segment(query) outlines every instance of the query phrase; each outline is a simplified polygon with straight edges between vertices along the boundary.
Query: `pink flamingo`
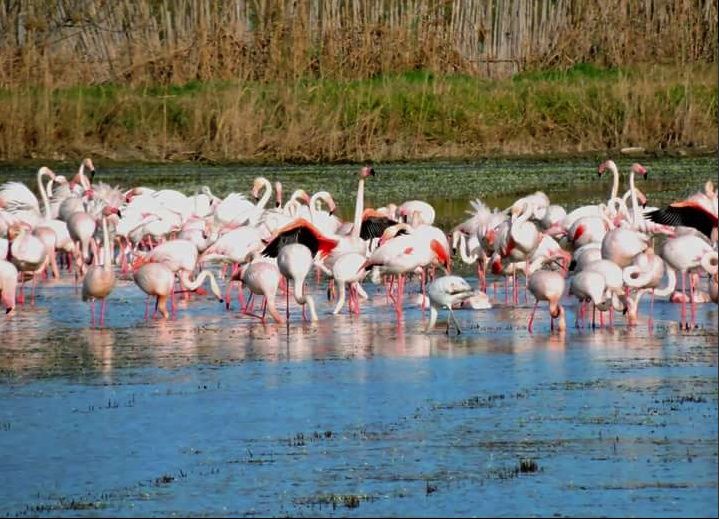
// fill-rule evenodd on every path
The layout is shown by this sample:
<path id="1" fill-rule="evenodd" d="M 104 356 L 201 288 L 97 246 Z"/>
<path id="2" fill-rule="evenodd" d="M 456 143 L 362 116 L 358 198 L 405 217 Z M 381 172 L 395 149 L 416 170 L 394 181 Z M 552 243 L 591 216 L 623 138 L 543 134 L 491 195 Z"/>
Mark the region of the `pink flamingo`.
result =
<path id="1" fill-rule="evenodd" d="M 88 268 L 83 280 L 82 291 L 82 301 L 92 300 L 91 309 L 91 325 L 95 325 L 95 301 L 100 298 L 101 304 L 99 323 L 101 327 L 104 323 L 104 319 L 106 304 L 106 298 L 113 290 L 115 283 L 115 274 L 112 265 L 112 255 L 110 244 L 107 222 L 107 216 L 112 213 L 112 208 L 104 208 L 102 219 L 103 239 L 103 258 L 104 264 L 101 266 L 96 264 Z"/>
<path id="2" fill-rule="evenodd" d="M 559 303 L 564 292 L 565 284 L 565 280 L 563 276 L 557 272 L 544 270 L 538 270 L 529 277 L 528 284 L 528 289 L 534 296 L 536 300 L 528 325 L 528 329 L 531 334 L 535 312 L 540 301 L 548 301 L 549 305 L 550 319 L 550 324 L 551 330 L 554 330 L 554 319 L 559 318 L 558 329 L 562 333 L 566 328 L 563 306 Z"/>
<path id="3" fill-rule="evenodd" d="M 660 253 L 661 256 L 670 268 L 680 272 L 682 277 L 682 295 L 685 295 L 687 273 L 701 267 L 708 271 L 712 269 L 711 262 L 712 254 L 715 252 L 704 236 L 696 231 L 690 232 L 683 232 L 677 236 L 666 241 Z M 696 315 L 696 307 L 694 297 L 694 278 L 690 275 L 691 324 L 695 325 Z M 689 323 L 686 319 L 686 299 L 682 298 L 682 305 L 680 326 L 689 329 Z"/>
<path id="4" fill-rule="evenodd" d="M 21 272 L 22 278 L 22 283 L 24 286 L 24 275 L 31 272 L 33 280 L 32 299 L 34 302 L 34 297 L 37 275 L 45 269 L 48 259 L 44 244 L 41 240 L 29 233 L 27 227 L 23 224 L 19 224 L 10 229 L 8 236 L 10 242 L 9 259 L 17 268 Z M 19 302 L 24 303 L 24 299 L 23 288 L 21 287 Z"/>
<path id="5" fill-rule="evenodd" d="M 275 302 L 276 295 L 281 277 L 280 271 L 275 264 L 265 261 L 256 261 L 244 267 L 241 278 L 243 283 L 247 286 L 252 294 L 264 296 L 262 316 L 258 316 L 264 323 L 265 315 L 268 310 L 273 319 L 279 324 L 286 322 L 277 310 Z"/>
<path id="6" fill-rule="evenodd" d="M 17 268 L 11 263 L 3 259 L 0 259 L 0 299 L 4 304 L 7 314 L 11 313 L 15 307 L 15 301 L 18 273 Z"/>

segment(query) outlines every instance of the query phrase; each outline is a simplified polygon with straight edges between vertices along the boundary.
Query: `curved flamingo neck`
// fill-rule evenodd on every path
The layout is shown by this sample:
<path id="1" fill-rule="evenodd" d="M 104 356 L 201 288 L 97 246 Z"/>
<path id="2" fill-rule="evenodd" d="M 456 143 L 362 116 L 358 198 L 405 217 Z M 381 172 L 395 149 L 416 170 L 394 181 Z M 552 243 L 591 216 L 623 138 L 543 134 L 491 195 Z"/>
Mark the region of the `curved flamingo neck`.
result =
<path id="1" fill-rule="evenodd" d="M 360 235 L 360 231 L 362 220 L 362 215 L 364 208 L 364 178 L 360 176 L 358 186 L 353 226 L 351 236 L 354 239 L 359 239 Z"/>
<path id="2" fill-rule="evenodd" d="M 51 216 L 51 213 L 48 195 L 43 184 L 42 180 L 44 176 L 49 176 L 52 180 L 55 175 L 49 168 L 43 166 L 38 170 L 37 175 L 38 188 L 40 192 L 42 198 L 45 215 L 44 213 L 45 220 L 49 220 Z"/>
<path id="3" fill-rule="evenodd" d="M 113 259 L 111 254 L 109 235 L 107 221 L 107 217 L 103 214 L 102 220 L 103 238 L 103 242 L 104 262 L 103 267 L 106 272 L 112 272 L 112 267 Z"/>
<path id="4" fill-rule="evenodd" d="M 265 177 L 260 177 L 259 183 L 261 183 L 263 191 L 263 195 L 256 205 L 256 207 L 260 209 L 264 209 L 270 198 L 272 194 L 272 186 L 270 182 Z"/>
<path id="5" fill-rule="evenodd" d="M 630 172 L 630 190 L 631 194 L 632 206 L 633 224 L 637 225 L 639 221 L 638 202 L 635 187 L 635 182 L 634 178 L 635 176 L 633 168 Z"/>
<path id="6" fill-rule="evenodd" d="M 608 167 L 611 171 L 613 175 L 613 180 L 612 191 L 610 197 L 610 201 L 618 196 L 619 184 L 619 174 L 618 169 L 616 165 L 613 161 L 609 161 Z"/>

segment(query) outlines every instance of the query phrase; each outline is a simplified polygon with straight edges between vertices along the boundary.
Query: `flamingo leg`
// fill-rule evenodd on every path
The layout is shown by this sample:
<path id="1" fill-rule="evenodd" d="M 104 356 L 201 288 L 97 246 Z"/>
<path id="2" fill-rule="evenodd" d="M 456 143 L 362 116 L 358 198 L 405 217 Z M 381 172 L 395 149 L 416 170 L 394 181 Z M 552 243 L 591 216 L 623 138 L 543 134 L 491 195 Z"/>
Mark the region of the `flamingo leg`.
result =
<path id="1" fill-rule="evenodd" d="M 102 299 L 101 303 L 100 318 L 100 327 L 104 326 L 104 320 L 106 305 L 106 299 Z"/>
<path id="2" fill-rule="evenodd" d="M 231 310 L 231 292 L 232 284 L 233 282 L 231 277 L 226 284 L 225 297 L 225 305 L 227 310 Z"/>
<path id="3" fill-rule="evenodd" d="M 91 327 L 95 325 L 95 301 L 94 298 L 91 302 L 90 308 L 91 314 Z"/>
<path id="4" fill-rule="evenodd" d="M 505 305 L 508 305 L 508 293 L 509 289 L 508 282 L 509 277 L 505 275 L 504 277 L 505 291 L 505 302 L 504 300 Z"/>
<path id="5" fill-rule="evenodd" d="M 425 292 L 426 292 L 425 288 L 426 276 L 424 268 L 422 268 L 421 277 L 421 285 L 422 303 L 421 307 L 422 311 L 422 315 L 424 316 L 426 308 L 425 307 Z"/>
<path id="6" fill-rule="evenodd" d="M 696 279 L 695 274 L 689 274 L 690 288 L 690 301 L 691 323 L 692 328 L 696 327 L 696 296 L 695 298 L 696 290 Z"/>
<path id="7" fill-rule="evenodd" d="M 655 294 L 655 290 L 653 287 L 651 291 L 650 308 L 650 314 L 648 322 L 648 328 L 651 330 L 653 326 L 653 314 L 654 304 Z"/>
<path id="8" fill-rule="evenodd" d="M 290 305 L 289 298 L 289 284 L 287 281 L 286 286 L 286 291 L 285 289 L 286 298 L 286 320 L 288 328 L 289 328 L 289 320 L 290 314 L 289 309 Z M 284 279 L 286 278 L 281 278 Z"/>
<path id="9" fill-rule="evenodd" d="M 534 317 L 535 317 L 535 313 L 538 306 L 539 301 L 537 300 L 536 300 L 531 314 L 529 319 L 528 326 L 528 330 L 531 334 L 532 333 Z"/>
<path id="10" fill-rule="evenodd" d="M 592 329 L 596 329 L 596 305 L 593 304 L 592 306 L 593 310 L 592 321 Z"/>
<path id="11" fill-rule="evenodd" d="M 450 305 L 449 310 L 449 314 L 457 329 L 457 335 L 461 334 L 461 329 L 458 321 Z M 448 328 L 449 330 L 449 326 L 448 325 Z M 449 324 L 449 320 L 448 323 Z"/>
<path id="12" fill-rule="evenodd" d="M 688 323 L 686 323 L 686 298 L 682 297 L 681 320 L 680 327 L 685 327 L 685 322 L 688 329 Z M 682 271 L 682 296 L 685 296 L 686 280 L 686 271 Z"/>
<path id="13" fill-rule="evenodd" d="M 35 296 L 37 280 L 37 274 L 33 273 L 33 282 L 31 292 L 31 305 L 34 306 L 35 302 Z"/>
<path id="14" fill-rule="evenodd" d="M 146 298 L 146 303 L 145 308 L 144 319 L 147 320 L 148 320 L 149 312 L 149 304 L 150 298 L 149 294 Z"/>

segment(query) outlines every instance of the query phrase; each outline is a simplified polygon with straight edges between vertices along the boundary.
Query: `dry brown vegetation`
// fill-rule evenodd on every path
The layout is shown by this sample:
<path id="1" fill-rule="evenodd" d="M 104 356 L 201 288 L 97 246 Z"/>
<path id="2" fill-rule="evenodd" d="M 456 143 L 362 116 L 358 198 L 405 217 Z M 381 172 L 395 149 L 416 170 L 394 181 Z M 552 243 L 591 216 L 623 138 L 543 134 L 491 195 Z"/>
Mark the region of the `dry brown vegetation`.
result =
<path id="1" fill-rule="evenodd" d="M 715 0 L 452 0 L 235 0 L 225 1 L 195 0 L 118 2 L 107 0 L 5 0 L 0 3 L 0 159 L 84 153 L 88 150 L 117 158 L 169 159 L 352 160 L 367 157 L 394 159 L 498 153 L 572 152 L 638 145 L 654 149 L 670 147 L 717 147 L 716 106 L 717 6 Z"/>

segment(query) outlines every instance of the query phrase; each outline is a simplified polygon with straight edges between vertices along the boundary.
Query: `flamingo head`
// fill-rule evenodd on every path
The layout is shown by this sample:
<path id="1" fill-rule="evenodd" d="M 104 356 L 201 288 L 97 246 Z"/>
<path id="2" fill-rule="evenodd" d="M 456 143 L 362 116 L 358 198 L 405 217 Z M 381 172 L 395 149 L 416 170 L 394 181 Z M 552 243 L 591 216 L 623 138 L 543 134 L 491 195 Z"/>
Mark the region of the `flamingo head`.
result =
<path id="1" fill-rule="evenodd" d="M 84 170 L 86 170 L 90 180 L 92 181 L 96 172 L 94 165 L 91 159 L 89 158 L 85 158 L 82 163 Z"/>
<path id="2" fill-rule="evenodd" d="M 107 206 L 103 208 L 102 214 L 105 216 L 109 216 L 113 214 L 114 214 L 121 218 L 122 217 L 120 209 L 116 207 Z"/>
<path id="3" fill-rule="evenodd" d="M 631 170 L 634 174 L 643 176 L 646 179 L 648 179 L 648 172 L 646 168 L 640 164 L 639 163 L 635 163 L 631 166 Z"/>
<path id="4" fill-rule="evenodd" d="M 608 169 L 612 172 L 616 172 L 616 165 L 613 160 L 609 159 L 600 164 L 598 167 L 597 172 L 599 177 L 601 177 L 604 172 Z"/>
<path id="5" fill-rule="evenodd" d="M 360 171 L 360 178 L 366 178 L 370 176 L 375 176 L 375 172 L 372 166 L 373 165 L 368 164 L 364 166 L 363 166 Z"/>

